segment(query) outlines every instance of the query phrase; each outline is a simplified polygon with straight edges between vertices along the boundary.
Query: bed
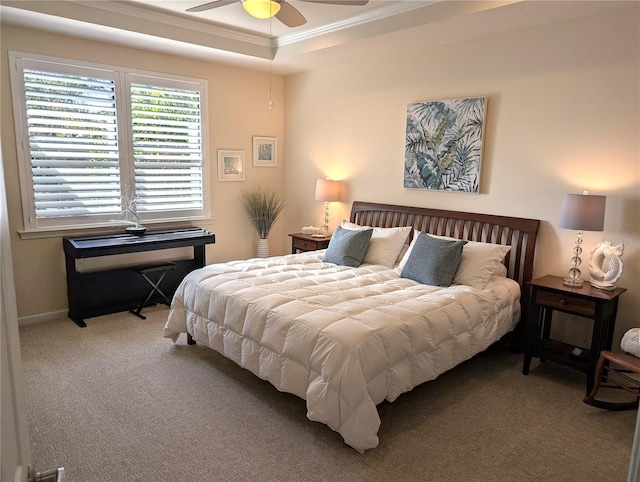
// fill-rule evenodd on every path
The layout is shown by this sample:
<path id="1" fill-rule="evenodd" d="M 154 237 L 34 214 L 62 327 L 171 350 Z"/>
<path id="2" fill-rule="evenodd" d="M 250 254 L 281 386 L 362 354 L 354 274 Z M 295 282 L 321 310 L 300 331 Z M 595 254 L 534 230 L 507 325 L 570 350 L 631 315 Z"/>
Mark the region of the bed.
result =
<path id="1" fill-rule="evenodd" d="M 524 286 L 531 278 L 539 220 L 354 201 L 349 219 L 336 229 L 328 249 L 275 257 L 209 265 L 188 274 L 175 293 L 163 335 L 177 343 L 180 333 L 187 333 L 189 342 L 203 343 L 281 390 L 306 399 L 308 419 L 326 424 L 341 435 L 346 443 L 360 452 L 377 447 L 380 421 L 376 406 L 384 400 L 394 401 L 398 396 L 460 364 L 516 330 L 526 297 L 520 297 Z M 438 257 L 430 253 L 426 262 L 420 257 L 429 242 L 447 249 L 443 258 L 452 259 L 449 249 L 455 249 L 458 257 L 451 284 L 438 286 L 417 281 L 410 273 Z M 361 239 L 370 237 L 361 265 L 353 266 L 332 262 L 342 239 Z M 435 272 L 452 270 L 440 263 Z"/>

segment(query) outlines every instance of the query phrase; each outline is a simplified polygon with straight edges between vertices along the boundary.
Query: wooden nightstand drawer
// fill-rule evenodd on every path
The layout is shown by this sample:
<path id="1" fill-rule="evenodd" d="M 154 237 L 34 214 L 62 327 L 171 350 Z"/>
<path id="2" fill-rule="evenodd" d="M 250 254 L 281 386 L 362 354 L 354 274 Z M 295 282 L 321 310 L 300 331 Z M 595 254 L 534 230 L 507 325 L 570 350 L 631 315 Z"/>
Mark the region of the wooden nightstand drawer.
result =
<path id="1" fill-rule="evenodd" d="M 538 289 L 535 302 L 540 305 L 549 306 L 554 308 L 589 317 L 595 316 L 596 305 L 595 301 L 586 299 L 576 296 L 569 295 L 564 293 L 556 293 Z"/>
<path id="2" fill-rule="evenodd" d="M 292 253 L 318 250 L 325 249 L 328 247 L 331 236 L 314 237 L 314 236 L 301 233 L 288 234 L 292 237 Z"/>
<path id="3" fill-rule="evenodd" d="M 300 250 L 304 251 L 315 250 L 317 244 L 318 243 L 305 240 L 304 239 L 294 238 L 293 241 L 293 247 Z"/>

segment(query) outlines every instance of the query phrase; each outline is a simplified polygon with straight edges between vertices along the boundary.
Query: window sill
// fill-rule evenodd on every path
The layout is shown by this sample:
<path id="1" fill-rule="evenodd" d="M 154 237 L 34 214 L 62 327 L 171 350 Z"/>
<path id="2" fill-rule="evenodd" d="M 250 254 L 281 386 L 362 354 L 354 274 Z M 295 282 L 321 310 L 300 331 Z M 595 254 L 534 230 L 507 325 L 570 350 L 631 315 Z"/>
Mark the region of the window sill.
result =
<path id="1" fill-rule="evenodd" d="M 99 234 L 115 234 L 119 232 L 123 232 L 128 225 L 126 224 L 106 224 L 97 226 L 72 228 L 50 228 L 35 230 L 19 230 L 18 233 L 22 240 L 62 237 L 89 236 Z M 204 218 L 200 219 L 194 219 L 187 221 L 166 222 L 150 221 L 145 221 L 143 224 L 150 229 L 167 229 L 189 227 L 193 226 L 201 227 L 213 224 L 214 218 Z"/>

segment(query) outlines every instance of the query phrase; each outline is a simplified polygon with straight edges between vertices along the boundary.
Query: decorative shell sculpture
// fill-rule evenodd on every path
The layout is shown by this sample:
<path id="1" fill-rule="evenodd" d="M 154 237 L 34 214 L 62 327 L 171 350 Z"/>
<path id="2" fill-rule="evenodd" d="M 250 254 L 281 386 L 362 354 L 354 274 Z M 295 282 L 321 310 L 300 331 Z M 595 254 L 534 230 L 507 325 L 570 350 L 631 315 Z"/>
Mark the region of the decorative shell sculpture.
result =
<path id="1" fill-rule="evenodd" d="M 590 251 L 589 262 L 589 271 L 591 278 L 591 285 L 600 289 L 611 290 L 615 289 L 615 283 L 621 278 L 623 271 L 623 263 L 621 257 L 624 250 L 624 244 L 613 246 L 610 241 L 603 241 L 598 244 Z"/>

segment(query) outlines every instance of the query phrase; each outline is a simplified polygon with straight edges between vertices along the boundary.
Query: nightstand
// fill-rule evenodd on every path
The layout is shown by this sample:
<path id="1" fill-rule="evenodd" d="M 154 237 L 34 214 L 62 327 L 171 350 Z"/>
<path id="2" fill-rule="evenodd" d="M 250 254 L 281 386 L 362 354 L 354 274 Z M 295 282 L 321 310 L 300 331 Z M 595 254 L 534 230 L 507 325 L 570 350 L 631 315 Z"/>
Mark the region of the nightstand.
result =
<path id="1" fill-rule="evenodd" d="M 529 282 L 529 311 L 525 320 L 525 353 L 523 367 L 523 374 L 528 374 L 532 357 L 558 362 L 572 367 L 586 374 L 587 378 L 586 390 L 587 394 L 591 391 L 596 363 L 602 350 L 611 350 L 619 296 L 627 290 L 619 287 L 611 291 L 594 288 L 587 282 L 580 288 L 563 286 L 563 277 L 548 275 Z M 575 346 L 550 339 L 551 325 L 553 311 L 559 311 L 593 320 L 591 348 L 577 355 L 573 351 Z"/>
<path id="2" fill-rule="evenodd" d="M 328 247 L 331 236 L 316 237 L 311 235 L 299 233 L 288 234 L 292 237 L 292 253 L 303 252 L 324 249 Z"/>

